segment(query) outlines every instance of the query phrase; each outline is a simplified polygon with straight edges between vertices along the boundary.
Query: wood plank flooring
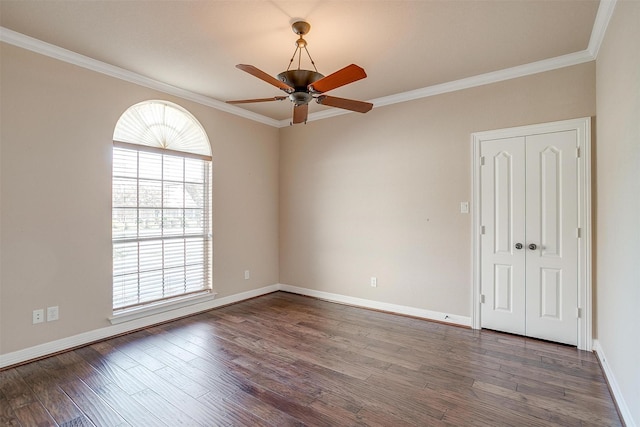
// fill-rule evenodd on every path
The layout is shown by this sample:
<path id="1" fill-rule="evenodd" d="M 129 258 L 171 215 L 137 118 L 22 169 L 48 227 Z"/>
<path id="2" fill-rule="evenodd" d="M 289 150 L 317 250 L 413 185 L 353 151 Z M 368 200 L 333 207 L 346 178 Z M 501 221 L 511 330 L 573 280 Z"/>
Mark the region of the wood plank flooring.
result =
<path id="1" fill-rule="evenodd" d="M 336 304 L 279 292 L 96 344 L 0 372 L 0 426 L 300 426 L 620 426 L 621 422 L 594 354 L 573 348 L 484 330 L 477 331 Z"/>

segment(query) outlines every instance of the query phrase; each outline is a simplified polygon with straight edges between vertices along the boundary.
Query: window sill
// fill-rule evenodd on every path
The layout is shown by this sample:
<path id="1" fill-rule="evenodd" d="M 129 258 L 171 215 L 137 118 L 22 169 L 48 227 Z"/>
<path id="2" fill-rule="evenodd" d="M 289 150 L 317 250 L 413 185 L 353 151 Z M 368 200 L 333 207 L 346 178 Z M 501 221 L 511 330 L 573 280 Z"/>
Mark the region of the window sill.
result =
<path id="1" fill-rule="evenodd" d="M 215 299 L 216 292 L 210 291 L 205 292 L 165 301 L 150 304 L 134 308 L 115 311 L 112 317 L 107 319 L 114 325 L 166 312 L 192 305 L 201 303 Z"/>

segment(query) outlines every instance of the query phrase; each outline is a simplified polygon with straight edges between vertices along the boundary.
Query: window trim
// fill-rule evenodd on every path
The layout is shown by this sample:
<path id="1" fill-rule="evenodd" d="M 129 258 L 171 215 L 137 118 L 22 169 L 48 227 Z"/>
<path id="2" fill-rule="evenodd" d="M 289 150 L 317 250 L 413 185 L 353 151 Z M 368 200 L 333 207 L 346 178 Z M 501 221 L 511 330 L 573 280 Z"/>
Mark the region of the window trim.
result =
<path id="1" fill-rule="evenodd" d="M 169 299 L 161 300 L 143 305 L 114 311 L 112 316 L 107 319 L 114 325 L 154 315 L 213 300 L 218 293 L 210 289 L 195 293 L 187 294 L 181 297 L 179 296 Z"/>
<path id="2" fill-rule="evenodd" d="M 203 155 L 199 154 L 180 151 L 156 147 L 125 142 L 114 140 L 113 143 L 113 147 L 148 152 L 158 154 L 170 155 L 188 158 L 198 159 L 211 162 L 212 160 L 212 156 Z"/>

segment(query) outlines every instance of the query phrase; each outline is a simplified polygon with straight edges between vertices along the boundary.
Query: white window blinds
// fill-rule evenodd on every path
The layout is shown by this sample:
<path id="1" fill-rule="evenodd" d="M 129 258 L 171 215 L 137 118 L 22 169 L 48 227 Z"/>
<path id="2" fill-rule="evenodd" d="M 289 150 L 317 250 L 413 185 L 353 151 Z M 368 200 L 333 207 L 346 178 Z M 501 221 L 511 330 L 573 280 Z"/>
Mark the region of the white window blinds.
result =
<path id="1" fill-rule="evenodd" d="M 173 152 L 164 153 L 160 150 L 148 151 L 144 147 L 119 143 L 113 147 L 113 197 L 112 218 L 113 252 L 113 309 L 119 310 L 190 294 L 209 291 L 211 287 L 211 161 L 199 158 L 185 157 Z"/>
<path id="2" fill-rule="evenodd" d="M 113 297 L 113 313 L 148 307 L 165 300 L 180 299 L 192 294 L 210 292 L 212 284 L 211 193 L 211 147 L 203 127 L 187 110 L 173 103 L 160 100 L 151 100 L 136 104 L 127 109 L 117 122 L 114 132 L 112 189 Z"/>

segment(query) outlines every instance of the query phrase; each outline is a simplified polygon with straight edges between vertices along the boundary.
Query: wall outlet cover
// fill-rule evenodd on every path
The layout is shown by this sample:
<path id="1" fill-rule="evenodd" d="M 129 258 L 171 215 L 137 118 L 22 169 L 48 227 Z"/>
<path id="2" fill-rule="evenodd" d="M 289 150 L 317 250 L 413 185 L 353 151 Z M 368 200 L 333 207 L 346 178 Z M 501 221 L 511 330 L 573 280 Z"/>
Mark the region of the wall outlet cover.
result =
<path id="1" fill-rule="evenodd" d="M 32 314 L 32 323 L 35 324 L 41 323 L 44 322 L 44 309 L 36 309 L 38 310 L 34 310 Z"/>

